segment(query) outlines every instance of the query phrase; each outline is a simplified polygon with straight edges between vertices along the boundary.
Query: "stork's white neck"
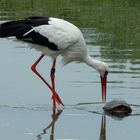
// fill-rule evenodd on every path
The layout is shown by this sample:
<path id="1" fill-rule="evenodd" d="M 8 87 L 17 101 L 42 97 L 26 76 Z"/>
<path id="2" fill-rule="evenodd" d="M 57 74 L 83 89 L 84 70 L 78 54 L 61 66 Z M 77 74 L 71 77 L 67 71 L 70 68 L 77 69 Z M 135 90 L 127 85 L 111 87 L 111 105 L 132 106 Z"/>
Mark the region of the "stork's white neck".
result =
<path id="1" fill-rule="evenodd" d="M 94 68 L 98 70 L 98 68 L 100 65 L 100 63 L 101 61 L 96 60 L 90 57 L 90 56 L 86 56 L 88 57 L 85 57 L 85 63 Z"/>
<path id="2" fill-rule="evenodd" d="M 108 70 L 108 68 L 107 64 L 101 61 L 94 59 L 89 56 L 86 56 L 84 60 L 85 63 L 94 68 L 101 74 L 99 75 L 104 75 L 104 72 Z"/>

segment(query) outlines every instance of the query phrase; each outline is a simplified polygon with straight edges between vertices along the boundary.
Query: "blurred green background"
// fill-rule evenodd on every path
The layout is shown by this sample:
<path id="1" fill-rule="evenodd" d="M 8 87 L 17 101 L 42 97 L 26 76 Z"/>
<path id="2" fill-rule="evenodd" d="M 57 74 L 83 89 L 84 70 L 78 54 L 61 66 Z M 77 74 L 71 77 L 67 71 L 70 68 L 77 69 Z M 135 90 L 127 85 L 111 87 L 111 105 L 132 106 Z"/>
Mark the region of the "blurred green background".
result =
<path id="1" fill-rule="evenodd" d="M 90 43 L 98 45 L 105 46 L 106 47 L 101 49 L 109 49 L 110 51 L 106 51 L 101 55 L 105 58 L 113 59 L 113 61 L 122 61 L 125 57 L 125 61 L 130 60 L 131 63 L 135 63 L 139 64 L 140 62 L 139 57 L 140 59 L 140 46 L 139 48 L 140 42 L 140 1 L 138 0 L 80 0 L 0 0 L 0 19 L 5 21 L 6 20 L 21 19 L 30 16 L 38 15 L 43 16 L 52 16 L 56 17 L 63 18 L 71 22 L 80 27 L 83 32 L 86 39 Z"/>

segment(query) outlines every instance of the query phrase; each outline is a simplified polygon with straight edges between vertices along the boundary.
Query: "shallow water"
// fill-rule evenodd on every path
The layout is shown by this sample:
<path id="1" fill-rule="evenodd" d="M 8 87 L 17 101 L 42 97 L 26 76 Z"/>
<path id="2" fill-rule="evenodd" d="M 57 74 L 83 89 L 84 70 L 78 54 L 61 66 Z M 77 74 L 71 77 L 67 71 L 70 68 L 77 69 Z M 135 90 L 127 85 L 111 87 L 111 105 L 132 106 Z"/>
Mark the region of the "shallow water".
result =
<path id="1" fill-rule="evenodd" d="M 133 106 L 133 110 L 132 115 L 122 119 L 118 119 L 103 115 L 101 100 L 101 91 L 99 74 L 94 70 L 81 63 L 74 63 L 70 64 L 65 67 L 62 67 L 60 62 L 61 58 L 58 59 L 56 73 L 56 88 L 66 107 L 55 115 L 58 117 L 57 121 L 47 128 L 52 121 L 51 98 L 50 92 L 42 82 L 31 72 L 30 67 L 34 61 L 38 58 L 40 54 L 37 50 L 33 49 L 26 43 L 12 39 L 0 39 L 0 94 L 0 132 L 0 139 L 6 140 L 11 139 L 20 140 L 24 139 L 29 140 L 42 140 L 46 139 L 69 140 L 103 140 L 108 139 L 112 140 L 137 139 L 139 138 L 139 131 L 140 127 L 138 123 L 140 120 L 140 111 L 139 107 L 140 103 L 140 79 L 140 48 L 139 50 L 140 27 L 139 22 L 140 18 L 139 1 L 132 2 L 130 1 L 117 1 L 115 2 L 90 0 L 64 1 L 59 2 L 54 0 L 50 2 L 44 1 L 22 1 L 15 0 L 11 2 L 2 0 L 0 3 L 0 21 L 1 23 L 8 20 L 21 18 L 34 15 L 49 15 L 66 19 L 79 26 L 85 37 L 90 55 L 96 59 L 99 59 L 108 63 L 109 67 L 107 101 L 114 99 L 122 99 L 126 101 L 130 104 L 134 104 L 139 106 Z M 38 67 L 39 71 L 47 78 L 49 79 L 50 58 L 46 57 Z M 77 103 L 87 103 L 81 106 Z M 49 136 L 53 133 L 55 138 Z M 87 104 L 91 102 L 93 104 Z"/>

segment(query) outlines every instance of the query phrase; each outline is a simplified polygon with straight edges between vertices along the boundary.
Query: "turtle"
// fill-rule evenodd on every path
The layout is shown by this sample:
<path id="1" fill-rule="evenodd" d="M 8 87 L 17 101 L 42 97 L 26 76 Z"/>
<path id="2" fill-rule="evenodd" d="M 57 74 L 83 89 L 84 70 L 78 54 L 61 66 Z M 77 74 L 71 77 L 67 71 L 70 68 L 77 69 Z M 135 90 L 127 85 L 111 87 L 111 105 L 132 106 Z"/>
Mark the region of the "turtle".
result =
<path id="1" fill-rule="evenodd" d="M 114 99 L 116 100 L 111 100 L 110 102 L 106 103 L 106 104 L 103 108 L 103 109 L 105 112 L 107 114 L 120 117 L 128 116 L 132 111 L 132 108 L 131 107 L 126 101 L 122 100 L 118 100 Z"/>

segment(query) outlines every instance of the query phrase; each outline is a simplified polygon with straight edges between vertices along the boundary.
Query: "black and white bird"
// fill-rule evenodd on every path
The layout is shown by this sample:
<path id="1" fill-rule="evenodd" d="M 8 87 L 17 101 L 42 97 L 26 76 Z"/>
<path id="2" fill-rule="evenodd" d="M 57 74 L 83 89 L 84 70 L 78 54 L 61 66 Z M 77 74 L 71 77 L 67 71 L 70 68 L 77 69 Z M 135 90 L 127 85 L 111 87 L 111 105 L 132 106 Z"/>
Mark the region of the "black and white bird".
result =
<path id="1" fill-rule="evenodd" d="M 56 102 L 59 104 L 64 105 L 61 100 L 56 91 L 55 90 L 55 70 L 56 60 L 57 56 L 61 55 L 62 57 L 62 63 L 65 65 L 71 62 L 76 61 L 83 62 L 97 70 L 99 73 L 101 78 L 102 92 L 102 100 L 105 101 L 106 99 L 106 88 L 108 69 L 108 65 L 104 62 L 95 59 L 90 57 L 87 51 L 85 39 L 84 39 L 83 35 L 80 30 L 76 26 L 69 22 L 62 19 L 55 18 L 51 17 L 43 17 L 37 16 L 35 17 L 30 17 L 26 19 L 22 20 L 14 21 L 7 22 L 0 25 L 0 36 L 1 38 L 15 36 L 17 39 L 37 45 L 33 45 L 38 49 L 41 50 L 42 54 L 41 55 L 37 60 L 31 67 L 32 71 L 47 85 L 52 92 L 53 96 L 52 95 L 53 103 L 53 107 L 56 108 Z M 51 80 L 52 83 L 50 85 L 36 69 L 37 64 L 38 64 L 45 55 L 49 55 L 52 59 L 52 66 L 50 74 Z"/>

